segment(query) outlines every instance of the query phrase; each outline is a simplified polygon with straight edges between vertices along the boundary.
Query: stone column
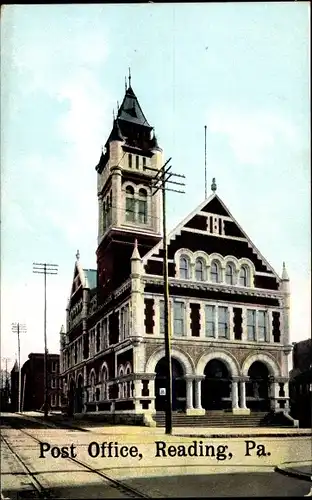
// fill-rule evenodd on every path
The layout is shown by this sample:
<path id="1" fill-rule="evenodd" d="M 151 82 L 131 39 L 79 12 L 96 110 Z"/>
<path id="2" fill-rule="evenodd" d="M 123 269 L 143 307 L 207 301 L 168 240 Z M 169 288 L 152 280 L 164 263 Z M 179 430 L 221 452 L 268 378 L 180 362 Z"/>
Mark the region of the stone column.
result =
<path id="1" fill-rule="evenodd" d="M 191 415 L 192 414 L 200 415 L 201 414 L 205 414 L 205 409 L 202 408 L 201 403 L 201 386 L 202 380 L 206 377 L 202 376 L 196 376 L 194 379 L 194 407 L 191 411 Z M 190 413 L 190 412 L 186 412 L 189 413 Z"/>
<path id="2" fill-rule="evenodd" d="M 135 412 L 140 412 L 141 408 L 140 400 L 142 395 L 142 388 L 141 390 L 142 384 L 140 379 L 136 379 L 135 381 L 134 379 L 134 387 L 133 394 L 134 404 L 134 408 Z"/>
<path id="3" fill-rule="evenodd" d="M 235 377 L 233 377 L 232 380 L 232 410 L 234 414 L 235 412 L 235 410 L 239 408 L 238 399 L 238 379 Z"/>
<path id="4" fill-rule="evenodd" d="M 188 414 L 188 410 L 193 410 L 193 377 L 191 376 L 185 376 L 186 382 L 186 411 Z"/>
<path id="5" fill-rule="evenodd" d="M 235 413 L 237 412 L 241 414 L 248 414 L 250 413 L 250 409 L 247 408 L 246 403 L 246 383 L 249 379 L 249 377 L 243 377 L 242 379 L 241 377 L 239 382 L 240 388 L 240 400 L 239 409 L 236 410 Z"/>

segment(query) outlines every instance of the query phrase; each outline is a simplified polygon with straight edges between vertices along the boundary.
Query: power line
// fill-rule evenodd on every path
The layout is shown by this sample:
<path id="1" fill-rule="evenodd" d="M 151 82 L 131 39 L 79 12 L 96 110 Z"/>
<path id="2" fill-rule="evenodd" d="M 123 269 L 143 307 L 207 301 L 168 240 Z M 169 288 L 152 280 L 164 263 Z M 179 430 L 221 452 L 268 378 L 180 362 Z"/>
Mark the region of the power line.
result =
<path id="1" fill-rule="evenodd" d="M 47 316 L 46 284 L 46 275 L 56 275 L 58 272 L 58 264 L 37 263 L 33 263 L 33 273 L 44 274 L 44 406 L 44 418 L 47 418 L 48 414 L 48 405 L 49 407 L 48 398 L 48 387 L 47 364 L 47 334 L 46 330 Z"/>
<path id="2" fill-rule="evenodd" d="M 18 345 L 18 362 L 19 368 L 18 389 L 18 412 L 21 412 L 21 369 L 20 348 L 20 333 L 26 333 L 26 327 L 24 324 L 16 323 L 12 323 L 11 327 L 13 333 L 17 333 Z"/>
<path id="3" fill-rule="evenodd" d="M 166 434 L 172 434 L 172 376 L 171 353 L 171 345 L 170 341 L 171 333 L 169 330 L 169 293 L 168 270 L 168 256 L 167 239 L 166 216 L 166 191 L 172 191 L 182 193 L 185 191 L 173 189 L 166 186 L 169 184 L 179 185 L 184 187 L 186 183 L 170 180 L 172 177 L 184 179 L 184 175 L 171 172 L 171 165 L 168 166 L 172 158 L 168 159 L 160 170 L 154 169 L 157 172 L 151 182 L 152 191 L 152 196 L 156 194 L 160 189 L 162 192 L 162 205 L 163 211 L 162 215 L 163 221 L 163 246 L 164 252 L 163 265 L 164 287 L 164 305 L 165 349 L 165 358 L 167 371 L 166 406 Z"/>

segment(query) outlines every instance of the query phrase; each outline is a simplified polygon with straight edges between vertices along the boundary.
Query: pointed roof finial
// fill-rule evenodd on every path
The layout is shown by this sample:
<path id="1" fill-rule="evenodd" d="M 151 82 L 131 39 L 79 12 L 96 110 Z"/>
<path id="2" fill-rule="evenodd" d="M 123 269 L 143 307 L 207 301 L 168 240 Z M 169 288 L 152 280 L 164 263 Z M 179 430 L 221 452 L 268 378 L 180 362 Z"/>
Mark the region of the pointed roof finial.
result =
<path id="1" fill-rule="evenodd" d="M 113 108 L 113 120 L 115 120 L 115 112 Z"/>
<path id="2" fill-rule="evenodd" d="M 128 79 L 129 83 L 129 87 L 131 87 L 131 70 L 129 66 L 129 74 Z"/>
<path id="3" fill-rule="evenodd" d="M 287 272 L 285 262 L 283 262 L 282 278 L 282 280 L 287 281 L 289 281 L 289 277 Z"/>
<path id="4" fill-rule="evenodd" d="M 119 103 L 117 99 L 117 113 L 119 110 Z"/>
<path id="5" fill-rule="evenodd" d="M 80 258 L 80 253 L 78 249 L 76 255 L 76 260 L 78 261 Z"/>
<path id="6" fill-rule="evenodd" d="M 127 92 L 127 78 L 125 75 L 125 92 Z"/>
<path id="7" fill-rule="evenodd" d="M 211 189 L 214 193 L 217 189 L 216 179 L 214 177 L 212 180 Z"/>
<path id="8" fill-rule="evenodd" d="M 138 243 L 137 239 L 135 239 L 133 252 L 131 257 L 132 261 L 134 259 L 142 260 L 141 259 L 138 249 Z"/>

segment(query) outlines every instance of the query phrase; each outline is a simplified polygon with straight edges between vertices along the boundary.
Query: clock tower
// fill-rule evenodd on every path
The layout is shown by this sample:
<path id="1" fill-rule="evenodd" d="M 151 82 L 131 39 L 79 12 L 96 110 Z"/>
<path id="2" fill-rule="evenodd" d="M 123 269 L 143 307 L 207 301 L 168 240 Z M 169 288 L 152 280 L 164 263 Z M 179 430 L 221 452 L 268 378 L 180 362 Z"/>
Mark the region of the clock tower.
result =
<path id="1" fill-rule="evenodd" d="M 98 238 L 97 259 L 99 296 L 104 298 L 131 274 L 130 261 L 134 243 L 136 238 L 139 253 L 142 258 L 161 238 L 161 191 L 152 196 L 151 181 L 163 164 L 162 150 L 158 145 L 153 127 L 149 124 L 143 112 L 131 85 L 131 77 L 129 77 L 129 83 L 125 90 L 125 95 L 116 117 L 97 166 L 98 222 Z"/>

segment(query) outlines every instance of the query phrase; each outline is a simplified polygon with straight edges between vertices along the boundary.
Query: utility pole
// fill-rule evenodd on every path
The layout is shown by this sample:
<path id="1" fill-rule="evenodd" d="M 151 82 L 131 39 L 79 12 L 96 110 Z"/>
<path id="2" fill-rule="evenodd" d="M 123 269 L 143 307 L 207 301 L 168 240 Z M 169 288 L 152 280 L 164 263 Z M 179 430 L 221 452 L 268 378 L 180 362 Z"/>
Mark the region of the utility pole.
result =
<path id="1" fill-rule="evenodd" d="M 49 275 L 54 275 L 58 273 L 58 265 L 54 264 L 40 263 L 33 263 L 33 273 L 44 274 L 44 418 L 46 419 L 48 416 L 48 405 L 49 407 L 48 398 L 48 387 L 47 356 L 47 333 L 46 329 L 47 323 L 47 311 L 46 288 L 46 277 L 49 273 Z"/>
<path id="2" fill-rule="evenodd" d="M 20 349 L 20 333 L 25 333 L 26 331 L 26 327 L 24 324 L 16 323 L 12 323 L 12 331 L 13 333 L 17 333 L 18 343 L 18 362 L 19 368 L 18 389 L 18 412 L 21 412 L 21 370 Z"/>
<path id="3" fill-rule="evenodd" d="M 152 197 L 160 190 L 162 190 L 162 198 L 163 238 L 163 248 L 164 252 L 163 263 L 164 291 L 164 316 L 165 338 L 165 357 L 167 370 L 166 405 L 166 416 L 165 420 L 166 424 L 166 434 L 172 434 L 172 375 L 171 352 L 171 335 L 169 321 L 169 293 L 168 270 L 168 256 L 167 239 L 166 216 L 166 191 L 184 193 L 184 191 L 174 189 L 166 187 L 169 184 L 173 184 L 181 186 L 185 186 L 185 183 L 177 182 L 169 179 L 172 177 L 186 178 L 181 174 L 175 174 L 170 171 L 172 167 L 168 165 L 172 158 L 169 159 L 160 170 L 149 167 L 149 169 L 157 172 L 151 182 L 152 190 L 153 188 Z"/>

